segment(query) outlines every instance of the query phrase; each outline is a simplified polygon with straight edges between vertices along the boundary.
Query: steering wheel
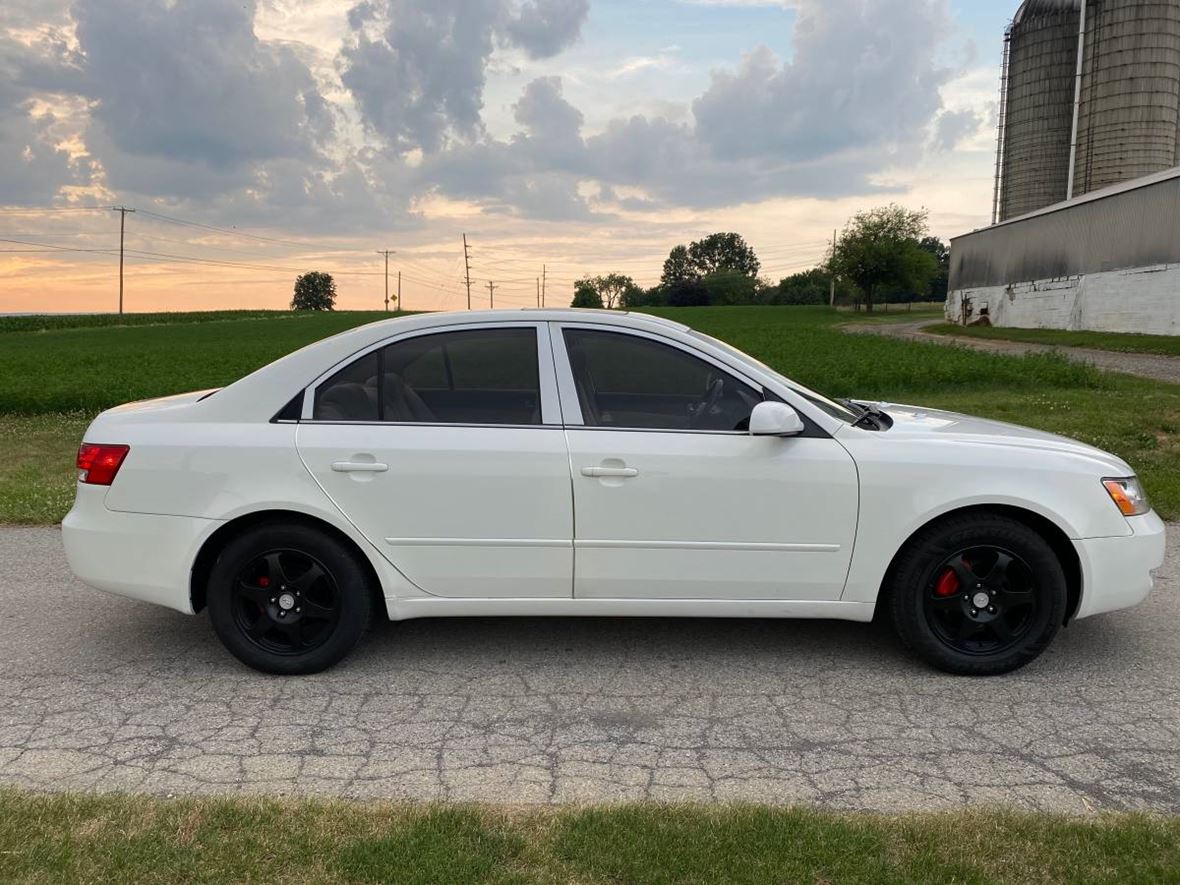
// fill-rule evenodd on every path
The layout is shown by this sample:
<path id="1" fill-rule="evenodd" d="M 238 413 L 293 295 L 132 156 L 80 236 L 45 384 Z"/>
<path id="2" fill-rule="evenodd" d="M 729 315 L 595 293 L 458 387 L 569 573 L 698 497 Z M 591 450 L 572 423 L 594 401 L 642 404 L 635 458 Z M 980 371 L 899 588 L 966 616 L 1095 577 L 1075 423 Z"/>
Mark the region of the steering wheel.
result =
<path id="1" fill-rule="evenodd" d="M 693 414 L 689 423 L 691 428 L 697 428 L 700 424 L 718 403 L 724 393 L 725 383 L 722 377 L 711 374 L 706 383 L 707 393 Z"/>

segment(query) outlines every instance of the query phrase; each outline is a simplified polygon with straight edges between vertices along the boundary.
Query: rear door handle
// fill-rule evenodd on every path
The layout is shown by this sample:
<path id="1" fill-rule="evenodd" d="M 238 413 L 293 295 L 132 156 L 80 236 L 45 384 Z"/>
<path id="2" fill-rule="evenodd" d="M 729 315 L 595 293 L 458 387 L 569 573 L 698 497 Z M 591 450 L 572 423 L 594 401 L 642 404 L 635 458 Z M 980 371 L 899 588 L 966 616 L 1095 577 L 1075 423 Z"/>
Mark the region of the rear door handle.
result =
<path id="1" fill-rule="evenodd" d="M 638 476 L 639 472 L 636 468 L 620 467 L 582 467 L 581 474 L 588 477 L 625 477 L 629 478 Z"/>
<path id="2" fill-rule="evenodd" d="M 336 472 L 368 472 L 375 473 L 388 471 L 388 464 L 380 462 L 364 462 L 342 461 L 336 461 L 331 463 L 331 469 Z"/>

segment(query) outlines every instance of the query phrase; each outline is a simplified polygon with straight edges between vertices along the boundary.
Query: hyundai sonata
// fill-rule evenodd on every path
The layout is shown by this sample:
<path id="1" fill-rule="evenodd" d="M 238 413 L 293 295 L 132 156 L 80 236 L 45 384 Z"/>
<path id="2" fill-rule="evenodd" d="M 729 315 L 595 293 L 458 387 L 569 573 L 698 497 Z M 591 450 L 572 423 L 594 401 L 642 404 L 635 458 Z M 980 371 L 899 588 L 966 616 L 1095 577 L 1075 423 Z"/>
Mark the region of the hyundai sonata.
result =
<path id="1" fill-rule="evenodd" d="M 995 674 L 1019 667 L 1040 655 L 1063 624 L 1141 602 L 1164 555 L 1164 528 L 1126 462 L 1066 437 L 932 409 L 829 399 L 721 342 L 664 318 L 614 312 L 531 310 L 418 315 L 369 324 L 305 347 L 224 388 L 123 405 L 97 416 L 79 449 L 77 499 L 62 528 L 66 554 L 79 579 L 97 588 L 194 614 L 205 609 L 227 649 L 252 668 L 286 674 L 319 671 L 347 655 L 378 611 L 393 619 L 473 615 L 791 617 L 869 620 L 880 609 L 906 646 L 935 667 L 962 674 Z"/>

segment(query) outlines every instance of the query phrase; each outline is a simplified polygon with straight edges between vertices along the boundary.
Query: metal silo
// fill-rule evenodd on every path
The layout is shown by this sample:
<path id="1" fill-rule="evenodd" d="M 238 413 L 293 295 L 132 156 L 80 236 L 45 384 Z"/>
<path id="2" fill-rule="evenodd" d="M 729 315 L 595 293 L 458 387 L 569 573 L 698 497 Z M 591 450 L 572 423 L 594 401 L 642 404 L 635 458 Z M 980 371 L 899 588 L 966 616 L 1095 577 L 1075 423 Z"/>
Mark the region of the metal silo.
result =
<path id="1" fill-rule="evenodd" d="M 1090 0 L 1087 5 L 1073 193 L 1078 195 L 1116 183 L 1168 169 L 1177 164 L 1177 140 L 1180 121 L 1180 2 L 1176 0 Z"/>
<path id="2" fill-rule="evenodd" d="M 1007 62 L 1000 135 L 1002 148 L 1001 183 L 998 192 L 998 221 L 1021 215 L 1066 198 L 1076 75 L 1077 50 L 1080 16 L 1080 0 L 1026 0 L 1018 10 L 1006 37 Z"/>
<path id="3" fill-rule="evenodd" d="M 995 217 L 1004 220 L 1102 187 L 1168 169 L 1180 163 L 1180 0 L 1027 0 L 1020 7 L 1005 38 L 1005 69 L 1001 103 Z"/>

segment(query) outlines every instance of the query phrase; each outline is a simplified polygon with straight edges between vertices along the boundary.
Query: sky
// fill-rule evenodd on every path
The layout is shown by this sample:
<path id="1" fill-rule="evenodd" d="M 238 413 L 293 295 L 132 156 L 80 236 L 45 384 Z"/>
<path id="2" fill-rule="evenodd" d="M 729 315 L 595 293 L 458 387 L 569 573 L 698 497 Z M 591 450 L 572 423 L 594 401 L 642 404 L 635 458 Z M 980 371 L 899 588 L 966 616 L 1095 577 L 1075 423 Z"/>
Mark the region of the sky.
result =
<path id="1" fill-rule="evenodd" d="M 340 309 L 381 309 L 388 249 L 391 287 L 407 309 L 466 309 L 463 234 L 469 242 L 472 307 L 532 306 L 543 273 L 548 306 L 567 305 L 578 277 L 619 271 L 654 285 L 669 249 L 715 231 L 738 231 L 755 247 L 769 281 L 821 262 L 831 234 L 859 210 L 891 202 L 928 210 L 931 231 L 946 239 L 988 223 L 991 211 L 1000 53 L 1004 27 L 1018 4 L 987 0 L 73 0 L 5 0 L 0 7 L 0 312 L 111 311 L 118 300 L 119 205 L 137 210 L 126 215 L 124 297 L 127 311 L 286 307 L 296 274 L 315 269 L 334 274 Z"/>

